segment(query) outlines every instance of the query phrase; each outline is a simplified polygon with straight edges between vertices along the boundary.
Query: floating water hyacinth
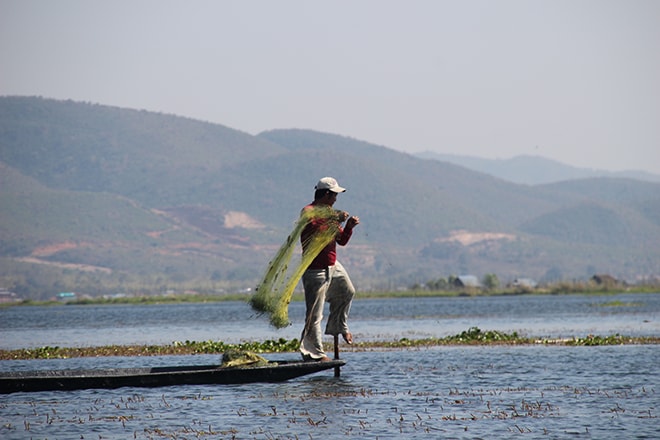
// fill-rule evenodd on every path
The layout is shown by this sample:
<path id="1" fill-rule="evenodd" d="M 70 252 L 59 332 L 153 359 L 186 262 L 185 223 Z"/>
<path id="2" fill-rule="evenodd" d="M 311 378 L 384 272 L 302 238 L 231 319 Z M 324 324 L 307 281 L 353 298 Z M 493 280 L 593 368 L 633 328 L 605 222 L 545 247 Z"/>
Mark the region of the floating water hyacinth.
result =
<path id="1" fill-rule="evenodd" d="M 311 263 L 326 246 L 334 240 L 339 230 L 339 224 L 336 211 L 330 207 L 318 206 L 303 211 L 294 228 L 269 264 L 265 273 L 254 294 L 250 300 L 250 304 L 254 310 L 269 315 L 271 324 L 278 329 L 289 325 L 288 308 L 295 287 L 304 272 Z M 299 259 L 293 259 L 293 253 L 305 227 L 313 221 L 324 218 L 324 227 L 318 229 L 303 244 L 304 251 Z"/>

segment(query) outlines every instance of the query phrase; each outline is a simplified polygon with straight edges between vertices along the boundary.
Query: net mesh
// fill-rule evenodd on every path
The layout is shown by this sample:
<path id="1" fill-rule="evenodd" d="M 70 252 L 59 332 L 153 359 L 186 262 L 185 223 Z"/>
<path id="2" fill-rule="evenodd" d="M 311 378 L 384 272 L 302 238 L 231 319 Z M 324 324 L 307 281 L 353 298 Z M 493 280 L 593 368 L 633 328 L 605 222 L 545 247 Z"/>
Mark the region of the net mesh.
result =
<path id="1" fill-rule="evenodd" d="M 278 328 L 289 326 L 288 309 L 294 289 L 304 272 L 314 259 L 336 236 L 339 231 L 339 224 L 336 220 L 336 211 L 329 207 L 319 206 L 303 211 L 294 228 L 269 264 L 265 273 L 257 287 L 255 294 L 250 298 L 250 304 L 254 310 L 268 315 L 272 326 Z M 294 251 L 306 226 L 316 220 L 323 220 L 323 227 L 317 228 L 302 244 L 304 251 L 299 258 L 293 258 Z"/>

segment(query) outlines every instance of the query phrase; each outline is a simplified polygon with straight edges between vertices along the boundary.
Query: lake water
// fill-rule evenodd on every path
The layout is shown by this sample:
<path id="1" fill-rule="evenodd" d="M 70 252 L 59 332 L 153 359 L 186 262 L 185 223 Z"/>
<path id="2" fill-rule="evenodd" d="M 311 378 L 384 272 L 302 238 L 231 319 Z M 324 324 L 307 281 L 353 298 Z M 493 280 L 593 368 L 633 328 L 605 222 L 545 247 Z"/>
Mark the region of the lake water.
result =
<path id="1" fill-rule="evenodd" d="M 401 338 L 443 337 L 457 334 L 471 327 L 508 332 L 515 331 L 524 336 L 544 338 L 569 338 L 575 336 L 620 334 L 633 336 L 660 335 L 660 294 L 622 294 L 603 296 L 575 295 L 562 296 L 538 295 L 494 297 L 367 299 L 353 301 L 349 325 L 357 340 L 397 340 Z M 115 344 L 168 344 L 174 341 L 194 341 L 221 340 L 229 343 L 282 338 L 299 338 L 304 315 L 304 303 L 292 302 L 289 312 L 293 325 L 281 330 L 272 329 L 265 317 L 256 315 L 246 302 L 217 302 L 204 304 L 67 306 L 45 307 L 17 307 L 0 309 L 0 348 L 7 349 L 49 346 L 93 346 Z"/>
<path id="2" fill-rule="evenodd" d="M 341 353 L 347 363 L 338 379 L 333 376 L 332 370 L 278 384 L 179 386 L 150 389 L 84 390 L 68 392 L 18 393 L 0 396 L 0 439 L 48 438 L 141 439 L 255 438 L 260 439 L 331 438 L 447 438 L 464 439 L 555 438 L 599 439 L 660 438 L 660 347 L 652 345 L 592 347 L 563 347 L 536 345 L 520 347 L 441 347 L 407 350 L 379 350 Z M 619 334 L 642 336 L 659 336 L 660 294 L 610 296 L 572 296 L 356 300 L 351 314 L 351 327 L 358 339 L 375 340 L 452 335 L 475 325 L 483 330 L 516 331 L 522 335 L 542 338 Z M 297 325 L 277 332 L 269 327 L 264 317 L 256 317 L 243 302 L 149 306 L 97 306 L 19 307 L 0 310 L 0 328 L 3 348 L 51 345 L 70 346 L 140 343 L 169 343 L 175 340 L 221 340 L 229 342 L 298 337 Z M 129 367 L 218 363 L 219 355 L 120 357 L 11 361 L 0 361 L 0 370 Z M 302 322 L 302 305 L 293 303 L 290 311 L 292 322 Z M 297 359 L 296 353 L 267 355 L 272 359 Z"/>

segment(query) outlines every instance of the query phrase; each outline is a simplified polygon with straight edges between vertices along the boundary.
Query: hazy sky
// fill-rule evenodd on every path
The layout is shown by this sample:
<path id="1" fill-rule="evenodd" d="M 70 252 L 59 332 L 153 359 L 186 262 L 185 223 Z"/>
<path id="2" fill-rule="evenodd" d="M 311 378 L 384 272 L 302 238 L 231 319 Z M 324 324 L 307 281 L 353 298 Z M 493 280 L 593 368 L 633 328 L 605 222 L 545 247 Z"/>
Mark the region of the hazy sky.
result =
<path id="1" fill-rule="evenodd" d="M 277 0 L 191 1 L 0 0 L 0 95 L 35 95 L 176 114 L 217 123 L 253 134 L 276 128 L 304 128 L 344 135 L 407 152 L 431 151 L 503 159 L 522 154 L 536 154 L 577 166 L 612 170 L 639 169 L 660 173 L 660 0 L 446 1 L 335 0 L 327 2 Z"/>

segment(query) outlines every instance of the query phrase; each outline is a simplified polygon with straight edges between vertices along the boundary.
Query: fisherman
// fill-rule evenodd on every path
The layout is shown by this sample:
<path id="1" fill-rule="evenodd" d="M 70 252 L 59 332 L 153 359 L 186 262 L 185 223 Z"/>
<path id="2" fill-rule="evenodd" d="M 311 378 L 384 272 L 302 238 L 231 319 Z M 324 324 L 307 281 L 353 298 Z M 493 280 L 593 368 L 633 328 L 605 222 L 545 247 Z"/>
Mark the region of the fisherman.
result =
<path id="1" fill-rule="evenodd" d="M 341 334 L 346 343 L 353 344 L 353 337 L 347 325 L 347 321 L 355 289 L 346 271 L 336 257 L 336 245 L 345 246 L 350 239 L 354 228 L 360 222 L 358 216 L 349 216 L 348 212 L 336 210 L 333 218 L 315 218 L 302 230 L 301 239 L 304 253 L 311 239 L 318 231 L 328 227 L 328 222 L 335 222 L 338 230 L 336 237 L 315 258 L 303 274 L 302 279 L 305 294 L 306 310 L 305 324 L 301 337 L 300 351 L 304 360 L 313 361 L 330 361 L 323 348 L 321 328 L 324 304 L 327 299 L 330 305 L 330 312 L 324 334 L 336 336 Z M 337 195 L 346 191 L 332 176 L 320 179 L 315 187 L 314 201 L 303 208 L 303 212 L 320 207 L 332 208 L 337 199 Z M 345 221 L 347 222 L 342 229 L 341 224 Z"/>

